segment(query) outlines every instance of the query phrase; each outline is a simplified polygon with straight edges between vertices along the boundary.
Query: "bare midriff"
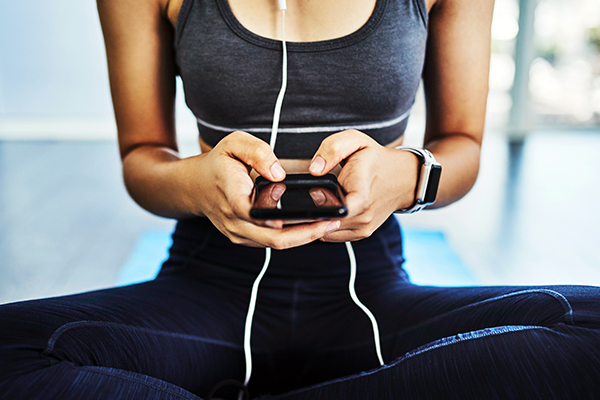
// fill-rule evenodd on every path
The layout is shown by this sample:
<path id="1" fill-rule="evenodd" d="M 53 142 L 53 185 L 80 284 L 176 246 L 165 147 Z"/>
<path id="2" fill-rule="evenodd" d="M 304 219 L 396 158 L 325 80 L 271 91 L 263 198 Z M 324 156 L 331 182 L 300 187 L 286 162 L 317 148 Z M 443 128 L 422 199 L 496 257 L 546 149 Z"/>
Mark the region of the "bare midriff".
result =
<path id="1" fill-rule="evenodd" d="M 307 173 L 309 164 L 311 160 L 305 159 L 279 159 L 282 166 L 288 174 L 295 173 Z M 207 153 L 212 150 L 212 147 L 199 139 L 200 148 L 203 153 Z M 396 147 L 402 145 L 403 140 L 403 136 L 392 142 L 385 147 Z M 339 165 L 332 172 L 337 175 L 339 171 Z"/>

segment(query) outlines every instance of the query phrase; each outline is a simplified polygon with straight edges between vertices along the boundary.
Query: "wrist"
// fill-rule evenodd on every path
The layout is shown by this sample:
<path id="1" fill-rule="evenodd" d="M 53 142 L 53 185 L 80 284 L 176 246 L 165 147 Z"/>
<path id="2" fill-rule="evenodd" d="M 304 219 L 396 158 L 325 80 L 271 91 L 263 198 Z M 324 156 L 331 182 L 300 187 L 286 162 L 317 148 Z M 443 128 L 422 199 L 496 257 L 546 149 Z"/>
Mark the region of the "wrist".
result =
<path id="1" fill-rule="evenodd" d="M 395 210 L 401 210 L 410 207 L 415 201 L 417 186 L 420 170 L 421 162 L 418 156 L 410 152 L 393 150 L 400 159 L 399 173 L 394 178 L 399 184 L 397 201 Z"/>
<path id="2" fill-rule="evenodd" d="M 197 217 L 206 215 L 204 206 L 208 201 L 205 195 L 209 189 L 204 187 L 205 179 L 199 178 L 202 176 L 208 176 L 205 164 L 205 159 L 207 154 L 200 154 L 198 155 L 182 159 L 169 166 L 172 170 L 169 173 L 175 183 L 174 189 L 175 193 L 174 199 L 175 205 L 185 216 L 192 216 Z"/>

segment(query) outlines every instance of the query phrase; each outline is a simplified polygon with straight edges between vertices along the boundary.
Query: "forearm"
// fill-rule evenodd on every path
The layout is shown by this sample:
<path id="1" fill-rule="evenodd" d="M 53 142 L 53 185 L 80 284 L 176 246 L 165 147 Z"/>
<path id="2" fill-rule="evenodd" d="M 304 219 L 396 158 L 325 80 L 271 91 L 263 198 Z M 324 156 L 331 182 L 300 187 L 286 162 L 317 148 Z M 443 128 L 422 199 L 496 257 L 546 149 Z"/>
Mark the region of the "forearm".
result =
<path id="1" fill-rule="evenodd" d="M 478 174 L 480 157 L 481 144 L 473 136 L 462 134 L 449 134 L 426 143 L 425 147 L 431 151 L 436 159 L 442 166 L 442 172 L 436 202 L 427 208 L 439 208 L 450 204 L 458 200 L 468 193 L 475 183 Z"/>
<path id="2" fill-rule="evenodd" d="M 181 159 L 177 152 L 169 148 L 160 146 L 140 146 L 127 154 L 123 159 L 123 176 L 126 188 L 132 198 L 143 208 L 152 213 L 163 217 L 180 219 L 203 215 L 190 200 L 193 185 L 189 178 L 195 174 L 199 175 L 202 171 L 190 171 L 197 167 L 198 163 L 191 163 L 189 159 Z"/>

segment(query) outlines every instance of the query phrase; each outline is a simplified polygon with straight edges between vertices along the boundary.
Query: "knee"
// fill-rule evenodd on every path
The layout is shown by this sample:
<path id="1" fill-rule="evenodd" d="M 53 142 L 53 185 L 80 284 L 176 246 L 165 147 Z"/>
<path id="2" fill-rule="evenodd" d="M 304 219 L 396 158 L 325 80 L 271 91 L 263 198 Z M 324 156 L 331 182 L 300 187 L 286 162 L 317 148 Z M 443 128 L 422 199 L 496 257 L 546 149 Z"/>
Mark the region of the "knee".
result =
<path id="1" fill-rule="evenodd" d="M 558 323 L 572 324 L 573 315 L 572 306 L 565 296 L 553 289 L 538 287 L 540 288 L 527 288 L 519 289 L 490 298 L 477 303 L 470 307 L 472 313 L 477 315 L 479 321 L 484 321 L 484 326 L 505 326 L 512 325 L 535 326 L 543 326 L 548 327 Z"/>
<path id="2" fill-rule="evenodd" d="M 554 286 L 529 288 L 506 295 L 506 299 L 511 303 L 510 309 L 518 314 L 524 315 L 530 325 L 551 326 L 558 323 L 596 328 L 600 327 L 600 287 L 586 286 L 566 285 L 562 286 Z"/>
<path id="3" fill-rule="evenodd" d="M 563 297 L 571 311 L 572 317 L 572 323 L 579 326 L 583 326 L 591 328 L 600 328 L 600 287 L 593 286 L 571 285 L 559 286 L 548 287 L 548 290 L 551 290 Z"/>

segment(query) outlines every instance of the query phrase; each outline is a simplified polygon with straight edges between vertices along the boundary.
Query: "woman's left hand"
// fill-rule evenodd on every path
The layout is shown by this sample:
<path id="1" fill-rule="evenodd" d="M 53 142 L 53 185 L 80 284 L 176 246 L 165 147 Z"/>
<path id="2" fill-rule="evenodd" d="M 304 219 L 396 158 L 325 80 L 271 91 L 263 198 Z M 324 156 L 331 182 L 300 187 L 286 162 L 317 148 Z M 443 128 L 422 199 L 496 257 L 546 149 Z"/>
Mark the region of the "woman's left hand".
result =
<path id="1" fill-rule="evenodd" d="M 414 202 L 419 162 L 417 157 L 412 153 L 382 146 L 365 134 L 356 130 L 347 130 L 329 136 L 324 140 L 312 159 L 309 169 L 312 175 L 320 176 L 329 172 L 341 162 L 342 168 L 337 178 L 345 192 L 348 209 L 348 216 L 342 219 L 340 228 L 333 232 L 324 236 L 321 240 L 335 242 L 359 240 L 370 236 L 394 211 L 410 206 Z"/>

